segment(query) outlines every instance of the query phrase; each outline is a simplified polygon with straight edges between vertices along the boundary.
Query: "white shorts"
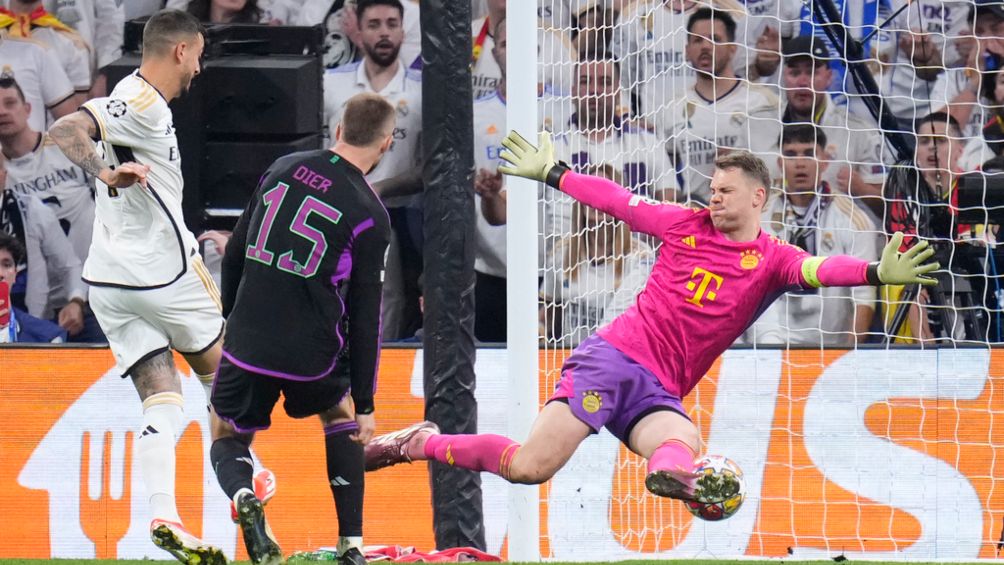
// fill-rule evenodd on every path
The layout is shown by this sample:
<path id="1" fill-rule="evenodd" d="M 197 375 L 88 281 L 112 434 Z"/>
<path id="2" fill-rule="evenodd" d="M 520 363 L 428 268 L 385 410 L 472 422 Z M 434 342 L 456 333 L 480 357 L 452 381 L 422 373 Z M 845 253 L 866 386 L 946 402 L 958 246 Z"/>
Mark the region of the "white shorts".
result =
<path id="1" fill-rule="evenodd" d="M 116 362 L 116 367 L 123 377 L 127 376 L 135 365 L 171 348 L 183 354 L 198 354 L 210 348 L 222 336 L 223 324 L 219 291 L 202 261 L 197 256 L 192 258 L 188 271 L 172 284 L 162 288 L 150 290 L 134 290 L 111 287 L 94 286 L 90 289 L 89 298 L 92 309 L 107 338 Z"/>

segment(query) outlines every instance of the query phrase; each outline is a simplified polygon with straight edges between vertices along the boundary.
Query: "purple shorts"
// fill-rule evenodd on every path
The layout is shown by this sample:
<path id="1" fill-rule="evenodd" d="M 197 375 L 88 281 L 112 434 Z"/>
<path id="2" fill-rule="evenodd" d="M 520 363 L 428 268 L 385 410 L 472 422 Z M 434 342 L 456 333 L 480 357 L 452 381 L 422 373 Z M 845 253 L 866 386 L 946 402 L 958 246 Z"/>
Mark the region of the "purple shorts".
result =
<path id="1" fill-rule="evenodd" d="M 654 373 L 594 333 L 579 344 L 561 367 L 561 377 L 548 402 L 556 400 L 567 401 L 572 413 L 596 433 L 604 427 L 626 446 L 632 431 L 640 420 L 651 413 L 663 410 L 672 410 L 690 419 L 680 399 L 667 391 Z"/>
<path id="2" fill-rule="evenodd" d="M 645 416 L 654 412 L 668 410 L 678 413 L 689 419 L 679 398 L 666 391 L 653 373 L 617 349 L 599 336 L 594 334 L 582 342 L 566 360 L 562 368 L 562 375 L 550 400 L 567 401 L 574 415 L 593 429 L 594 434 L 604 426 L 626 445 L 633 427 Z"/>

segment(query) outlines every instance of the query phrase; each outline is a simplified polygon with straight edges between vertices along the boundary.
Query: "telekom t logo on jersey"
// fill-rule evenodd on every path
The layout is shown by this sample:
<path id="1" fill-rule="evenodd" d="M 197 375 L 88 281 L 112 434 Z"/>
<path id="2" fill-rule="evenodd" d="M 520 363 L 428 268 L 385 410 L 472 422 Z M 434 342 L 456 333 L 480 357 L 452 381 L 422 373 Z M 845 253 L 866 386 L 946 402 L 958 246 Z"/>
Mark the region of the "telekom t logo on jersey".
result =
<path id="1" fill-rule="evenodd" d="M 691 280 L 686 285 L 687 290 L 694 291 L 694 295 L 685 300 L 699 307 L 703 308 L 702 299 L 707 298 L 708 301 L 714 301 L 717 296 L 717 291 L 720 289 L 724 279 L 718 275 L 697 266 L 691 274 Z M 709 290 L 709 285 L 714 282 L 714 288 Z"/>

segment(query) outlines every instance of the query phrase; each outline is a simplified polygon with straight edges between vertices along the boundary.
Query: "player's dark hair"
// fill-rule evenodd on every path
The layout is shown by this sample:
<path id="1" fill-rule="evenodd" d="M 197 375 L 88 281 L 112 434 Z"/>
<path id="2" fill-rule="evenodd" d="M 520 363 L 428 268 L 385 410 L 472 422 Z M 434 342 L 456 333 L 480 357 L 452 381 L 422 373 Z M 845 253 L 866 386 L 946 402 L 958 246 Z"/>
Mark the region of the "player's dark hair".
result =
<path id="1" fill-rule="evenodd" d="M 347 101 L 341 121 L 342 131 L 342 140 L 349 145 L 360 147 L 366 147 L 383 140 L 388 133 L 387 129 L 388 123 L 394 119 L 395 110 L 387 100 L 377 94 L 369 93 L 362 93 L 354 96 Z"/>
<path id="2" fill-rule="evenodd" d="M 24 93 L 21 87 L 13 77 L 7 76 L 2 76 L 0 79 L 0 89 L 8 89 L 13 88 L 16 92 L 18 96 L 22 103 L 26 103 L 26 98 Z"/>
<path id="3" fill-rule="evenodd" d="M 691 32 L 696 22 L 704 20 L 712 20 L 712 26 L 715 20 L 722 22 L 726 28 L 727 38 L 730 42 L 735 40 L 735 34 L 737 25 L 734 18 L 725 10 L 705 7 L 699 9 L 692 14 L 687 22 L 687 32 Z"/>
<path id="4" fill-rule="evenodd" d="M 19 240 L 13 236 L 4 232 L 0 232 L 0 250 L 6 250 L 11 254 L 15 264 L 20 264 L 24 261 L 25 253 L 26 253 L 24 245 Z"/>
<path id="5" fill-rule="evenodd" d="M 810 123 L 797 123 L 795 124 L 784 124 L 778 145 L 782 147 L 786 144 L 795 143 L 812 143 L 820 147 L 826 147 L 827 139 L 823 130 Z"/>
<path id="6" fill-rule="evenodd" d="M 747 151 L 735 151 L 716 159 L 714 164 L 717 169 L 739 169 L 743 171 L 746 176 L 760 186 L 769 191 L 771 184 L 771 180 L 770 173 L 764 161 Z"/>
<path id="7" fill-rule="evenodd" d="M 238 11 L 229 23 L 250 24 L 256 24 L 261 23 L 262 11 L 258 4 L 258 0 L 246 0 L 244 7 Z M 198 18 L 202 22 L 212 23 L 210 19 L 212 0 L 192 0 L 187 7 L 187 12 Z"/>
<path id="8" fill-rule="evenodd" d="M 169 53 L 179 42 L 197 35 L 205 36 L 205 29 L 195 16 L 186 12 L 177 10 L 161 10 L 152 16 L 144 26 L 143 39 L 143 54 L 162 55 Z"/>
<path id="9" fill-rule="evenodd" d="M 361 25 L 366 10 L 371 7 L 378 6 L 389 6 L 395 8 L 399 11 L 400 16 L 403 22 L 404 13 L 404 9 L 400 0 L 358 0 L 356 6 L 357 22 Z"/>
<path id="10" fill-rule="evenodd" d="M 962 131 L 959 122 L 952 116 L 946 112 L 939 111 L 928 114 L 918 119 L 914 123 L 914 133 L 918 135 L 923 125 L 930 123 L 941 123 L 946 124 L 946 131 L 950 137 L 962 137 Z"/>

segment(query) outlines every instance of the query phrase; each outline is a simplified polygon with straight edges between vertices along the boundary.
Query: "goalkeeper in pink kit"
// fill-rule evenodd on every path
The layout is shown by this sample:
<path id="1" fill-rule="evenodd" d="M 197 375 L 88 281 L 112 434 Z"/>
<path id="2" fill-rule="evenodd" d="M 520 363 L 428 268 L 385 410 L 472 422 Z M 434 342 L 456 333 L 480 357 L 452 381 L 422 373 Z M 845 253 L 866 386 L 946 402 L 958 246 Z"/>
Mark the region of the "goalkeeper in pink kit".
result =
<path id="1" fill-rule="evenodd" d="M 550 136 L 542 133 L 537 148 L 513 131 L 504 141 L 502 173 L 538 180 L 626 223 L 632 230 L 661 238 L 662 244 L 656 264 L 634 306 L 580 344 L 566 360 L 554 394 L 538 416 L 524 445 L 499 435 L 441 435 L 435 425 L 426 421 L 374 440 L 366 448 L 367 471 L 403 462 L 432 459 L 467 469 L 492 472 L 511 482 L 534 484 L 549 480 L 567 461 L 585 438 L 605 427 L 633 451 L 648 460 L 647 488 L 652 494 L 686 500 L 719 501 L 739 486 L 722 482 L 698 484 L 693 464 L 699 448 L 699 432 L 680 404 L 714 362 L 772 301 L 787 291 L 822 287 L 891 284 L 937 284 L 925 275 L 939 268 L 938 263 L 924 263 L 934 253 L 923 241 L 900 255 L 901 233 L 893 235 L 877 264 L 846 256 L 817 257 L 760 230 L 760 216 L 767 199 L 770 176 L 764 162 L 748 152 L 736 152 L 717 159 L 712 181 L 710 207 L 700 210 L 648 200 L 602 178 L 575 173 L 554 160 Z"/>

